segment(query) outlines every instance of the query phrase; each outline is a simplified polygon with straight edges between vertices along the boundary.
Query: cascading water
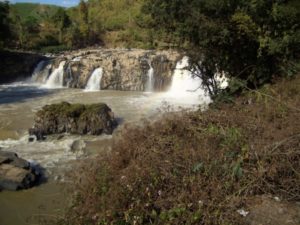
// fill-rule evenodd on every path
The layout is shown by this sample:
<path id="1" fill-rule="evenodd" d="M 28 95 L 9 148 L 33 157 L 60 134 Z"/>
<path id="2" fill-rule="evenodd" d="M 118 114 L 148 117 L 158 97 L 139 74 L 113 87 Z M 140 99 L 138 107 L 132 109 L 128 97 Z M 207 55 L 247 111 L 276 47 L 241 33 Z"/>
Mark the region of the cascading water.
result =
<path id="1" fill-rule="evenodd" d="M 63 62 L 60 62 L 59 67 L 54 70 L 51 74 L 46 82 L 46 83 L 45 87 L 50 88 L 62 88 L 63 86 L 63 80 L 64 70 L 64 66 L 66 62 L 65 61 L 61 61 Z"/>
<path id="2" fill-rule="evenodd" d="M 37 66 L 35 68 L 30 81 L 32 83 L 42 83 L 44 84 L 46 82 L 51 70 L 52 65 L 50 60 L 48 61 L 43 61 L 39 62 Z"/>
<path id="3" fill-rule="evenodd" d="M 202 83 L 201 79 L 197 77 L 193 77 L 191 73 L 187 68 L 189 65 L 189 61 L 188 57 L 184 57 L 182 60 L 177 63 L 176 68 L 173 75 L 171 87 L 169 91 L 169 93 L 173 93 L 173 94 L 181 96 L 184 95 L 188 93 L 197 93 L 200 88 Z"/>
<path id="4" fill-rule="evenodd" d="M 148 79 L 146 85 L 145 91 L 148 92 L 152 92 L 154 88 L 154 71 L 153 66 L 152 68 L 150 61 L 149 64 L 150 67 L 147 74 Z"/>
<path id="5" fill-rule="evenodd" d="M 205 105 L 212 101 L 211 100 L 209 96 L 207 96 L 203 88 L 201 87 L 202 81 L 199 77 L 194 77 L 190 71 L 186 68 L 189 66 L 189 58 L 185 56 L 182 60 L 177 63 L 176 68 L 174 71 L 171 86 L 167 94 L 168 97 L 174 98 L 183 102 L 186 102 L 186 104 L 192 104 Z"/>
<path id="6" fill-rule="evenodd" d="M 100 86 L 101 81 L 103 73 L 103 69 L 102 68 L 99 68 L 95 69 L 90 77 L 86 86 L 85 91 L 99 91 L 101 89 Z"/>
<path id="7" fill-rule="evenodd" d="M 33 82 L 37 82 L 39 75 L 43 68 L 45 63 L 45 61 L 40 61 L 35 68 L 32 74 L 31 81 Z"/>

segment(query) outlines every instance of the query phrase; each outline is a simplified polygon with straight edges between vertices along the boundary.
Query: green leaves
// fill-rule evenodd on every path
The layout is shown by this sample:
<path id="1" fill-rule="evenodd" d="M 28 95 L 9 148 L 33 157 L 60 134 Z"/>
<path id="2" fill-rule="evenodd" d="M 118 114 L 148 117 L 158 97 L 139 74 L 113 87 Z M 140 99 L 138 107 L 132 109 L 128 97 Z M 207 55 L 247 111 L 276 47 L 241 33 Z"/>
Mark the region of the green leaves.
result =
<path id="1" fill-rule="evenodd" d="M 216 71 L 223 71 L 230 77 L 237 77 L 244 82 L 246 87 L 256 88 L 271 80 L 276 76 L 287 74 L 291 75 L 291 71 L 296 71 L 295 66 L 292 68 L 284 66 L 290 64 L 286 62 L 297 62 L 300 54 L 299 24 L 300 18 L 300 2 L 295 0 L 281 1 L 272 1 L 254 0 L 250 1 L 236 0 L 199 0 L 181 1 L 173 0 L 169 1 L 147 0 L 146 3 L 147 13 L 151 15 L 157 27 L 167 30 L 172 36 L 178 36 L 179 40 L 186 40 L 189 42 L 188 49 L 188 53 L 194 61 L 194 64 L 201 62 L 200 74 L 196 74 L 201 77 L 205 84 L 209 84 L 213 77 Z M 205 85 L 211 95 L 218 94 L 218 91 L 211 92 L 209 87 Z"/>

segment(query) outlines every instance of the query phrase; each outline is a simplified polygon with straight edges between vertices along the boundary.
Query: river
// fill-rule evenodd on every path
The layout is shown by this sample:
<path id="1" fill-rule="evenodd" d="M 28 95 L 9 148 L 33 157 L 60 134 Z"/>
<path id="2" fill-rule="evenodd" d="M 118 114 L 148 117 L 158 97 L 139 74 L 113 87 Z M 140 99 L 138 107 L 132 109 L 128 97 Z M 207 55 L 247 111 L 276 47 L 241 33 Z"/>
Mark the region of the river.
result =
<path id="1" fill-rule="evenodd" d="M 179 107 L 188 108 L 195 108 L 200 104 L 207 104 L 211 100 L 202 92 L 193 93 L 185 91 L 186 82 L 191 82 L 182 71 L 175 70 L 173 84 L 168 92 L 161 93 L 157 92 L 109 91 L 88 91 L 80 89 L 62 88 L 53 88 L 43 84 L 39 84 L 28 81 L 4 85 L 0 85 L 0 149 L 15 152 L 21 157 L 40 166 L 43 170 L 44 178 L 40 185 L 31 189 L 15 192 L 4 191 L 0 192 L 0 225 L 14 225 L 39 224 L 42 219 L 52 219 L 62 214 L 69 201 L 68 194 L 63 188 L 68 181 L 67 173 L 75 164 L 88 157 L 92 157 L 100 151 L 108 151 L 111 142 L 126 123 L 138 123 L 142 118 L 151 119 L 157 118 L 159 110 L 167 105 L 171 105 L 173 111 Z M 58 103 L 62 101 L 73 103 L 82 103 L 86 104 L 104 102 L 112 109 L 119 123 L 118 127 L 112 135 L 90 136 L 63 135 L 50 137 L 43 141 L 28 142 L 28 128 L 32 127 L 34 120 L 34 114 L 46 104 Z"/>

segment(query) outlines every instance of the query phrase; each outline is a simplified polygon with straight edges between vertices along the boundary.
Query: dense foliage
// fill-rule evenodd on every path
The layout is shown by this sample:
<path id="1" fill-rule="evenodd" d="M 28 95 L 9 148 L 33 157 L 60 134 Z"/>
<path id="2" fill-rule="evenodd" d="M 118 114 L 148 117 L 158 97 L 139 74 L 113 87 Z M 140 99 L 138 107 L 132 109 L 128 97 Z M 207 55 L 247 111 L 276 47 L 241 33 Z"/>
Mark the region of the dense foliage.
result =
<path id="1" fill-rule="evenodd" d="M 172 34 L 181 43 L 188 43 L 182 47 L 187 47 L 189 53 L 194 61 L 194 68 L 197 75 L 204 76 L 208 82 L 218 71 L 224 71 L 230 76 L 238 77 L 252 87 L 256 87 L 271 80 L 275 76 L 279 74 L 284 74 L 291 75 L 299 68 L 300 42 L 300 2 L 296 0 L 253 0 L 249 1 L 241 0 L 152 0 L 147 0 L 143 10 L 152 16 L 157 29 L 163 29 Z"/>
<path id="2" fill-rule="evenodd" d="M 12 37 L 7 43 L 12 48 L 41 50 L 45 52 L 55 50 L 59 50 L 97 45 L 105 45 L 111 47 L 132 47 L 147 48 L 152 47 L 149 38 L 149 34 L 152 30 L 145 26 L 140 26 L 142 21 L 146 21 L 145 17 L 150 18 L 150 16 L 141 13 L 141 8 L 143 4 L 144 0 L 128 0 L 126 1 L 120 0 L 112 2 L 109 0 L 92 0 L 88 1 L 80 1 L 78 6 L 70 8 L 64 8 L 56 6 L 28 3 L 21 3 L 11 4 L 9 9 L 8 4 L 3 4 L 7 8 L 5 16 L 10 19 L 8 24 L 12 31 Z"/>
<path id="3" fill-rule="evenodd" d="M 85 1 L 81 0 L 78 6 L 71 8 L 65 8 L 54 6 L 24 3 L 9 5 L 1 2 L 0 14 L 1 20 L 1 37 L 2 43 L 9 36 L 9 27 L 11 31 L 11 37 L 8 43 L 10 47 L 41 50 L 45 52 L 97 45 L 104 45 L 108 47 L 115 47 L 162 48 L 171 47 L 182 48 L 191 56 L 192 64 L 192 70 L 196 76 L 201 76 L 204 85 L 212 95 L 218 94 L 217 85 L 214 78 L 215 74 L 222 73 L 238 79 L 232 79 L 232 91 L 240 90 L 241 86 L 248 85 L 248 87 L 255 88 L 271 80 L 279 75 L 293 75 L 300 67 L 299 63 L 300 47 L 300 2 L 296 0 L 199 0 L 120 0 L 113 1 L 107 0 L 93 0 Z"/>
<path id="4" fill-rule="evenodd" d="M 4 42 L 9 36 L 9 20 L 8 16 L 9 10 L 9 6 L 7 2 L 0 2 L 0 48 L 2 47 Z"/>

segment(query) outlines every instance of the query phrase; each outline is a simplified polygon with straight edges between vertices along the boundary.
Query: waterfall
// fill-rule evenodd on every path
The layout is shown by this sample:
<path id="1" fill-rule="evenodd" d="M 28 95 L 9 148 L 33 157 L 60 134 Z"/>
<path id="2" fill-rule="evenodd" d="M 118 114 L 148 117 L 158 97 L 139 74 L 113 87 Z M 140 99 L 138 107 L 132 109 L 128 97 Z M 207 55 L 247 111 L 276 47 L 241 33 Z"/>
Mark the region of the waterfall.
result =
<path id="1" fill-rule="evenodd" d="M 44 66 L 45 62 L 45 60 L 44 62 L 43 60 L 39 62 L 35 68 L 32 74 L 31 81 L 32 82 L 37 82 L 40 74 Z"/>
<path id="2" fill-rule="evenodd" d="M 152 68 L 150 61 L 149 64 L 150 67 L 147 74 L 148 79 L 146 85 L 145 91 L 148 92 L 152 92 L 154 88 L 154 71 L 153 66 Z"/>
<path id="3" fill-rule="evenodd" d="M 64 66 L 66 62 L 65 61 L 61 61 L 63 62 L 60 62 L 59 67 L 54 70 L 51 74 L 46 82 L 46 84 L 45 86 L 49 88 L 62 88 L 63 86 L 63 80 L 64 70 Z"/>
<path id="4" fill-rule="evenodd" d="M 43 61 L 39 62 L 37 66 L 35 68 L 32 74 L 30 81 L 32 83 L 39 83 L 43 84 L 47 82 L 46 81 L 48 77 L 52 66 L 51 64 L 51 60 L 46 60 L 48 61 Z"/>
<path id="5" fill-rule="evenodd" d="M 183 59 L 177 63 L 176 68 L 173 75 L 171 87 L 169 91 L 169 93 L 179 96 L 185 95 L 188 94 L 195 94 L 199 93 L 199 89 L 201 92 L 201 86 L 202 80 L 198 77 L 193 77 L 191 73 L 187 68 L 189 65 L 189 58 L 187 57 L 183 57 Z"/>
<path id="6" fill-rule="evenodd" d="M 103 73 L 103 69 L 102 68 L 98 68 L 94 70 L 89 79 L 86 86 L 85 90 L 88 91 L 96 91 L 100 90 L 100 85 Z"/>
<path id="7" fill-rule="evenodd" d="M 199 77 L 194 77 L 190 71 L 186 68 L 189 66 L 189 57 L 183 57 L 178 63 L 177 61 L 176 67 L 173 74 L 171 86 L 168 92 L 166 93 L 167 101 L 172 102 L 178 103 L 178 102 L 189 105 L 200 105 L 204 106 L 211 102 L 210 98 L 205 92 L 203 88 L 201 87 L 202 81 Z"/>

